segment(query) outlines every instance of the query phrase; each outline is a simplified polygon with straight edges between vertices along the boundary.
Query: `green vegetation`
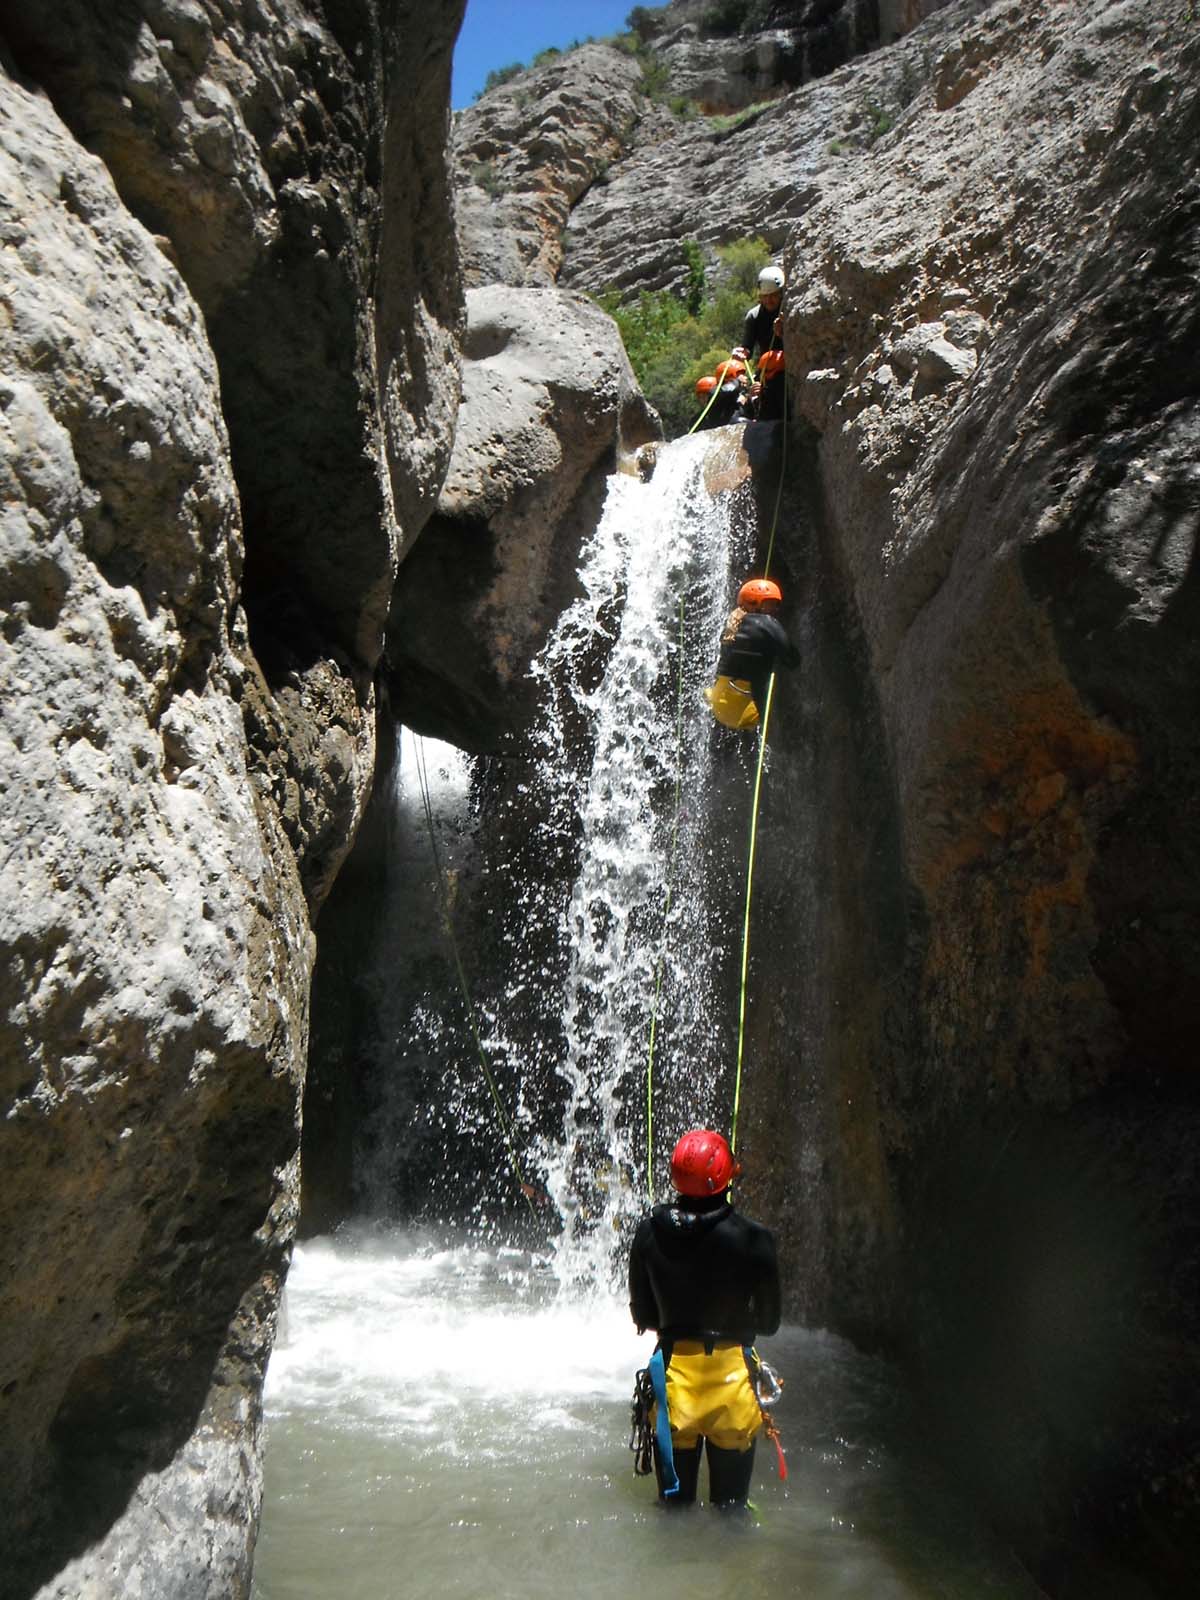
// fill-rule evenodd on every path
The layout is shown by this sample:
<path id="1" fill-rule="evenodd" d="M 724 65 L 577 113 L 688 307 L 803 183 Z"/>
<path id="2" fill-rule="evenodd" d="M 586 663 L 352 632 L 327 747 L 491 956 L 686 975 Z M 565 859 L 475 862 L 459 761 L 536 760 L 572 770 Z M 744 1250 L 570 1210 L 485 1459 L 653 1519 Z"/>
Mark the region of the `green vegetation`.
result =
<path id="1" fill-rule="evenodd" d="M 769 20 L 771 7 L 770 0 L 715 0 L 714 4 L 709 5 L 701 16 L 701 27 L 703 32 L 719 36 L 750 33 L 765 27 Z"/>
<path id="2" fill-rule="evenodd" d="M 471 167 L 471 178 L 473 183 L 482 189 L 494 199 L 504 191 L 505 185 L 493 166 L 490 162 L 481 162 Z"/>
<path id="3" fill-rule="evenodd" d="M 502 67 L 494 69 L 488 73 L 482 89 L 478 92 L 475 98 L 510 81 L 526 69 L 521 62 L 513 62 Z"/>
<path id="4" fill-rule="evenodd" d="M 893 128 L 896 118 L 894 112 L 877 101 L 868 97 L 860 101 L 858 109 L 849 117 L 850 127 L 827 142 L 826 150 L 829 155 L 837 156 L 870 150 L 877 141 Z"/>
<path id="5" fill-rule="evenodd" d="M 665 19 L 666 6 L 648 7 L 639 5 L 634 7 L 626 17 L 626 28 L 634 34 L 642 45 L 648 44 L 660 31 Z"/>
<path id="6" fill-rule="evenodd" d="M 683 297 L 668 290 L 642 292 L 633 303 L 622 305 L 618 290 L 597 296 L 598 303 L 615 318 L 635 373 L 644 393 L 661 415 L 668 438 L 686 432 L 698 414 L 694 391 L 695 380 L 715 367 L 741 339 L 744 315 L 756 298 L 758 270 L 772 258 L 762 238 L 742 238 L 717 248 L 716 288 L 710 293 L 702 250 L 696 241 L 687 241 L 681 249 L 688 273 Z"/>
<path id="7" fill-rule="evenodd" d="M 709 118 L 709 127 L 716 133 L 729 132 L 755 119 L 765 110 L 775 103 L 771 100 L 765 100 L 745 107 L 734 113 Z"/>
<path id="8" fill-rule="evenodd" d="M 862 110 L 865 123 L 865 131 L 864 136 L 866 147 L 869 148 L 893 126 L 894 119 L 891 113 L 879 103 L 868 98 L 862 101 Z"/>

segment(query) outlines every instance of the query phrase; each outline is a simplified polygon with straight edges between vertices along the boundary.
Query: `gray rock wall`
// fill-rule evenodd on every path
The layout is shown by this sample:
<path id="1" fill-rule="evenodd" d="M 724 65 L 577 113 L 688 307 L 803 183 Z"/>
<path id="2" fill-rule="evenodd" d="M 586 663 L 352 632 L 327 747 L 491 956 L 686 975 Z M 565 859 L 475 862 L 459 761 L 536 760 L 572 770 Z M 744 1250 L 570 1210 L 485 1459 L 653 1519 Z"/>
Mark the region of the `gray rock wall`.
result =
<path id="1" fill-rule="evenodd" d="M 4 479 L 0 550 L 0 687 L 5 702 L 0 912 L 4 998 L 0 1318 L 0 1487 L 6 1535 L 0 1594 L 227 1596 L 247 1593 L 259 1497 L 260 1388 L 298 1204 L 297 1158 L 315 913 L 352 838 L 373 770 L 374 679 L 396 566 L 434 503 L 450 452 L 461 313 L 444 157 L 450 50 L 462 9 L 152 0 L 118 9 L 72 0 L 52 9 L 15 0 L 5 8 L 0 119 Z M 426 95 L 411 96 L 412 59 L 422 61 Z"/>
<path id="2" fill-rule="evenodd" d="M 953 5 L 895 49 L 933 49 L 929 80 L 892 131 L 830 173 L 788 249 L 787 353 L 797 448 L 814 480 L 820 537 L 813 692 L 820 814 L 830 819 L 820 855 L 812 966 L 801 978 L 813 1125 L 820 1130 L 806 1285 L 816 1315 L 906 1349 L 956 1468 L 1053 1593 L 1083 1582 L 1096 1548 L 1170 1587 L 1195 1556 L 1197 1393 L 1195 1087 L 1200 849 L 1189 809 L 1197 774 L 1195 559 L 1200 513 L 1195 480 L 1200 334 L 1194 291 L 1200 200 L 1186 153 L 1197 141 L 1199 35 L 1168 5 Z"/>
<path id="3" fill-rule="evenodd" d="M 561 285 L 594 293 L 615 287 L 631 297 L 642 289 L 683 288 L 689 270 L 681 245 L 692 238 L 710 247 L 747 233 L 762 233 L 777 247 L 814 197 L 813 173 L 831 159 L 826 146 L 840 138 L 852 145 L 864 136 L 867 102 L 894 109 L 914 94 L 920 67 L 861 76 L 861 66 L 837 74 L 834 94 L 800 99 L 789 91 L 875 49 L 880 40 L 881 12 L 874 0 L 800 0 L 771 7 L 767 26 L 741 34 L 714 36 L 700 26 L 708 5 L 679 0 L 658 10 L 649 44 L 657 83 L 650 97 L 641 61 L 610 45 L 594 43 L 554 58 L 484 95 L 455 118 L 453 149 L 460 247 L 468 288 L 495 282 L 518 286 Z M 887 11 L 887 37 L 894 38 L 944 6 L 946 0 L 907 0 Z M 730 127 L 719 116 L 759 107 L 743 125 Z"/>
<path id="4" fill-rule="evenodd" d="M 575 590 L 579 548 L 599 515 L 606 479 L 619 458 L 662 432 L 638 389 L 613 321 L 585 298 L 550 289 L 518 289 L 495 285 L 469 291 L 463 398 L 451 461 L 435 514 L 415 552 L 405 561 L 396 584 L 386 657 L 391 708 L 403 724 L 478 751 L 500 751 L 525 732 L 537 699 L 527 668 Z"/>

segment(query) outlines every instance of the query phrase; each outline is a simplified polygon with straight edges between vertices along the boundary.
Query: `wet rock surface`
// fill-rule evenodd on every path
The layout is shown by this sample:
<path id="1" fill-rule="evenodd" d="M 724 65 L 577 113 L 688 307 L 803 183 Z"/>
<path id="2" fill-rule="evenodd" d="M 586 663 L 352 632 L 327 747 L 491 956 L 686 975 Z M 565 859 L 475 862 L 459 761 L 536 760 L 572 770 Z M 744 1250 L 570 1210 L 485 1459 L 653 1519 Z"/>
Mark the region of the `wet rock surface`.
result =
<path id="1" fill-rule="evenodd" d="M 478 751 L 495 752 L 525 730 L 535 707 L 535 686 L 526 669 L 575 588 L 579 545 L 598 517 L 606 480 L 620 456 L 659 435 L 658 422 L 636 385 L 613 321 L 584 298 L 553 289 L 519 289 L 495 285 L 469 291 L 462 402 L 452 457 L 435 516 L 399 574 L 389 628 L 387 675 L 392 709 L 404 724 Z"/>
<path id="2" fill-rule="evenodd" d="M 450 454 L 461 316 L 444 156 L 445 121 L 408 93 L 408 51 L 420 53 L 437 106 L 447 102 L 450 50 L 462 7 L 328 7 L 156 0 L 118 9 L 71 0 L 50 10 L 16 1 L 6 8 L 0 118 L 4 479 L 0 558 L 6 795 L 2 827 L 4 1279 L 0 1292 L 0 1389 L 3 1393 L 4 1596 L 245 1595 L 260 1500 L 260 1389 L 297 1210 L 300 1088 L 306 1056 L 313 917 L 349 846 L 372 777 L 375 675 L 397 562 L 431 510 Z"/>
<path id="3" fill-rule="evenodd" d="M 1193 472 L 1200 331 L 1192 291 L 1200 197 L 1179 164 L 1197 136 L 1199 35 L 1175 27 L 1168 5 L 1000 5 L 949 9 L 895 47 L 897 56 L 938 36 L 927 83 L 892 130 L 826 181 L 785 254 L 791 280 L 786 339 L 796 440 L 819 497 L 818 618 L 832 619 L 812 671 L 828 711 L 818 730 L 823 815 L 836 816 L 815 917 L 809 1021 L 826 1077 L 810 1110 L 821 1136 L 826 1304 L 840 1324 L 905 1348 L 926 1385 L 930 1413 L 975 1492 L 1053 1593 L 1082 1582 L 1078 1547 L 1106 1547 L 1170 1587 L 1194 1556 L 1200 1418 L 1191 1402 L 1200 1350 L 1195 1314 L 1197 1173 L 1182 1147 L 1194 1136 L 1200 852 L 1185 815 L 1200 751 L 1181 718 L 1180 686 L 1197 672 L 1194 576 L 1200 517 Z"/>

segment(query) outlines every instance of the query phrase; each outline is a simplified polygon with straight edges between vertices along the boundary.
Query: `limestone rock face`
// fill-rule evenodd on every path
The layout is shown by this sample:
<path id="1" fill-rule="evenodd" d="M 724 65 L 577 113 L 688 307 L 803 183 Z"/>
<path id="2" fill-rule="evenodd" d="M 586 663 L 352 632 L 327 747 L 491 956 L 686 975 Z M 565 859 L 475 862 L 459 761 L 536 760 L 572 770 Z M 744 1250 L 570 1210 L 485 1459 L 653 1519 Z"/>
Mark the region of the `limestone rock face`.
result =
<path id="1" fill-rule="evenodd" d="M 692 238 L 710 245 L 755 231 L 781 246 L 790 226 L 816 195 L 812 176 L 830 159 L 825 146 L 840 133 L 853 143 L 868 100 L 891 105 L 915 91 L 914 67 L 879 70 L 879 81 L 846 78 L 832 98 L 796 102 L 789 90 L 834 70 L 879 42 L 880 15 L 876 0 L 786 0 L 771 7 L 767 26 L 744 34 L 714 36 L 701 26 L 711 4 L 677 0 L 655 11 L 649 45 L 662 86 L 651 99 L 640 61 L 614 46 L 596 42 L 564 54 L 490 91 L 456 117 L 453 139 L 460 247 L 468 287 L 497 281 L 513 285 L 562 285 L 588 290 L 681 287 L 688 271 L 681 245 Z M 909 30 L 947 0 L 913 0 L 889 13 L 889 38 Z M 741 127 L 710 126 L 707 114 L 736 112 L 762 105 Z"/>
<path id="2" fill-rule="evenodd" d="M 670 127 L 670 117 L 650 106 L 638 89 L 642 69 L 632 57 L 598 43 L 577 49 L 494 90 L 455 117 L 452 142 L 461 255 L 465 285 L 551 286 L 556 282 L 562 262 L 562 234 L 573 207 L 628 146 L 633 130 L 647 118 L 651 126 Z"/>
<path id="3" fill-rule="evenodd" d="M 150 0 L 129 9 L 69 0 L 51 9 L 18 0 L 5 8 L 0 140 L 3 511 L 0 527 L 0 687 L 5 705 L 0 910 L 2 949 L 0 1387 L 4 1595 L 229 1597 L 247 1593 L 259 1498 L 259 1393 L 295 1219 L 300 1085 L 307 1042 L 312 917 L 352 839 L 373 768 L 374 678 L 396 565 L 434 503 L 450 452 L 461 313 L 444 156 L 449 57 L 462 5 L 306 9 L 288 0 Z M 407 81 L 411 50 L 426 63 L 428 97 L 417 108 Z"/>
<path id="4" fill-rule="evenodd" d="M 805 1001 L 810 1054 L 825 1065 L 802 1135 L 821 1149 L 808 1259 L 818 1315 L 915 1351 L 930 1407 L 971 1487 L 1054 1591 L 1076 1545 L 1121 1533 L 1148 1568 L 1178 1559 L 1195 1525 L 1200 1335 L 1195 1312 L 1196 1123 L 1193 1074 L 1200 1040 L 1200 841 L 1189 814 L 1200 768 L 1194 713 L 1198 652 L 1196 586 L 1200 203 L 1190 152 L 1200 133 L 1200 36 L 1169 5 L 1097 0 L 1074 6 L 951 6 L 885 54 L 928 51 L 926 80 L 893 129 L 826 172 L 788 247 L 787 355 L 794 442 L 819 493 L 812 682 L 824 714 L 806 728 L 827 829 Z"/>
<path id="5" fill-rule="evenodd" d="M 435 516 L 400 572 L 389 630 L 387 659 L 392 708 L 403 723 L 481 751 L 499 748 L 528 719 L 531 687 L 525 671 L 572 591 L 579 543 L 597 516 L 605 478 L 618 458 L 660 434 L 656 417 L 640 394 L 612 320 L 585 298 L 553 289 L 519 289 L 497 285 L 468 291 L 468 328 L 464 351 L 463 399 L 451 461 Z"/>
<path id="6" fill-rule="evenodd" d="M 743 236 L 760 235 L 779 252 L 827 185 L 839 183 L 844 162 L 858 150 L 871 148 L 916 96 L 955 25 L 943 12 L 894 49 L 871 53 L 794 88 L 783 82 L 770 98 L 746 109 L 741 118 L 678 120 L 668 137 L 636 142 L 625 157 L 607 171 L 605 184 L 593 187 L 572 210 L 565 235 L 561 284 L 595 293 L 615 287 L 628 300 L 644 289 L 684 291 L 690 267 L 682 246 L 696 240 L 710 266 L 716 264 L 715 246 Z M 984 9 L 985 0 L 975 0 L 970 11 Z"/>
<path id="7" fill-rule="evenodd" d="M 252 781 L 241 708 L 249 667 L 236 593 L 240 555 L 238 507 L 213 360 L 196 303 L 150 236 L 126 214 L 100 162 L 80 151 L 44 101 L 6 80 L 0 125 L 6 216 L 3 581 L 4 788 L 3 1307 L 0 1353 L 5 1391 L 4 1503 L 10 1536 L 4 1592 L 23 1593 L 56 1559 L 103 1534 L 134 1493 L 133 1523 L 158 1520 L 137 1484 L 150 1471 L 150 1502 L 192 1502 L 186 1558 L 210 1587 L 157 1592 L 235 1592 L 259 1489 L 254 1459 L 259 1413 L 257 1394 L 292 1220 L 297 1097 L 312 946 L 293 851 Z M 211 1515 L 195 1502 L 201 1482 L 215 1490 Z"/>

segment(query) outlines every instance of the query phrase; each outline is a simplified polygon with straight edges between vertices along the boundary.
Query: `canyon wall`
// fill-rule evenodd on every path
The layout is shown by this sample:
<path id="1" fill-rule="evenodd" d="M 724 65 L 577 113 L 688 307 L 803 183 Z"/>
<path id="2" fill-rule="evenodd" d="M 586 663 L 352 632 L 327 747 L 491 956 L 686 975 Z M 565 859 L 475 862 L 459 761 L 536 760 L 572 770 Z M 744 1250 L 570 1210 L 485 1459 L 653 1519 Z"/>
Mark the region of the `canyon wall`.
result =
<path id="1" fill-rule="evenodd" d="M 924 84 L 894 128 L 823 185 L 784 254 L 793 285 L 786 334 L 795 423 L 818 526 L 821 814 L 837 818 L 823 847 L 812 965 L 803 987 L 820 1079 L 812 1112 L 823 1130 L 820 1220 L 806 1252 L 819 1313 L 905 1350 L 925 1385 L 930 1414 L 970 1486 L 1053 1592 L 1088 1583 L 1082 1549 L 1108 1544 L 1167 1593 L 1183 1593 L 1196 1551 L 1197 1388 L 1195 1007 L 1200 868 L 1195 827 L 1183 821 L 1195 782 L 1197 476 L 1200 196 L 1187 156 L 1200 130 L 1200 32 L 1169 5 L 999 5 L 965 16 L 954 7 L 895 49 L 917 48 L 945 23 Z"/>
<path id="2" fill-rule="evenodd" d="M 125 6 L 12 0 L 4 12 L 0 120 L 4 478 L 0 668 L 4 702 L 2 1151 L 0 1377 L 5 1545 L 3 1595 L 228 1597 L 247 1593 L 259 1497 L 260 1391 L 298 1204 L 297 1156 L 315 914 L 351 842 L 373 774 L 375 677 L 397 565 L 430 513 L 450 456 L 463 315 L 444 158 L 450 53 L 463 5 L 147 0 Z M 426 93 L 410 94 L 414 60 Z"/>
<path id="3" fill-rule="evenodd" d="M 670 7 L 648 42 L 678 56 L 667 92 L 652 98 L 614 50 L 595 44 L 511 80 L 456 120 L 454 144 L 464 258 L 508 281 L 620 292 L 685 288 L 693 242 L 712 274 L 720 242 L 761 233 L 787 266 L 788 462 L 774 570 L 797 601 L 805 661 L 797 691 L 781 695 L 762 847 L 773 866 L 759 905 L 772 943 L 752 1016 L 746 1140 L 749 1200 L 780 1228 L 795 1312 L 904 1357 L 955 1471 L 1051 1593 L 1188 1593 L 1197 1562 L 1197 1367 L 1196 964 L 1200 869 L 1190 795 L 1195 788 L 1197 319 L 1197 20 L 1170 0 L 1087 0 L 1077 5 L 958 0 L 948 6 L 879 9 L 879 36 L 900 39 L 799 85 L 772 67 L 772 10 L 752 90 L 734 88 L 748 41 L 701 39 L 688 6 Z M 721 76 L 713 117 L 674 103 Z M 598 119 L 591 142 L 563 137 L 589 103 Z"/>

